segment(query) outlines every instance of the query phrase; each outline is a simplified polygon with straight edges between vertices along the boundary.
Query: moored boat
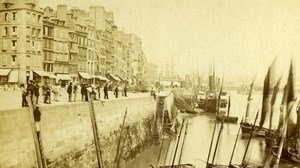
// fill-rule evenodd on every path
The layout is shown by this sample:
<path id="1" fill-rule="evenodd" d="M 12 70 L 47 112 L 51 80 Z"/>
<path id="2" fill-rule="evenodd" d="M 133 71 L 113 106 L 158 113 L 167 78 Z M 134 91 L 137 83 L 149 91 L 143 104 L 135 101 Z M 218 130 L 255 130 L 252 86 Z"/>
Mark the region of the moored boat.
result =
<path id="1" fill-rule="evenodd" d="M 159 168 L 196 168 L 194 165 L 190 164 L 181 164 L 177 165 L 173 165 L 163 166 L 159 166 Z"/>
<path id="2" fill-rule="evenodd" d="M 229 122 L 236 123 L 238 121 L 238 117 L 234 116 L 230 116 L 220 115 L 216 115 L 216 119 L 217 121 L 221 121 L 224 120 L 224 122 Z"/>
<path id="3" fill-rule="evenodd" d="M 231 103 L 230 97 L 227 92 L 223 92 L 223 81 L 222 79 L 222 83 L 220 91 L 218 98 L 218 108 L 216 116 L 216 120 L 219 121 L 235 123 L 238 121 L 238 117 L 229 115 Z"/>

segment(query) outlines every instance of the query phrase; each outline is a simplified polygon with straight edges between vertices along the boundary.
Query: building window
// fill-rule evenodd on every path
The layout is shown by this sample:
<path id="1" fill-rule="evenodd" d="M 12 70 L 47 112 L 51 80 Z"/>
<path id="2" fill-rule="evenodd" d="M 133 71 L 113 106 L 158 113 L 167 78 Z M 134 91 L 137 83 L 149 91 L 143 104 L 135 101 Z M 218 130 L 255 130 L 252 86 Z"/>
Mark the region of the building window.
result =
<path id="1" fill-rule="evenodd" d="M 15 62 L 16 60 L 16 55 L 12 55 L 12 61 Z"/>
<path id="2" fill-rule="evenodd" d="M 12 13 L 13 15 L 13 20 L 16 20 L 16 14 L 18 13 L 14 12 Z"/>
<path id="3" fill-rule="evenodd" d="M 44 28 L 44 35 L 48 36 L 49 35 L 48 32 L 48 27 L 46 25 Z"/>
<path id="4" fill-rule="evenodd" d="M 36 37 L 40 37 L 40 31 L 42 30 L 38 29 L 36 31 Z"/>
<path id="5" fill-rule="evenodd" d="M 32 41 L 32 48 L 34 51 L 35 47 L 35 43 L 36 42 Z"/>
<path id="6" fill-rule="evenodd" d="M 8 13 L 4 13 L 4 21 L 8 21 Z"/>
<path id="7" fill-rule="evenodd" d="M 32 33 L 31 34 L 34 38 L 35 34 L 35 28 L 32 28 Z"/>
<path id="8" fill-rule="evenodd" d="M 36 14 L 33 13 L 32 16 L 33 14 L 32 19 L 34 22 L 36 18 Z"/>
<path id="9" fill-rule="evenodd" d="M 16 47 L 17 41 L 18 40 L 12 40 L 12 47 Z"/>
<path id="10" fill-rule="evenodd" d="M 37 19 L 38 23 L 39 23 L 41 19 L 41 15 L 38 15 L 38 21 Z"/>
<path id="11" fill-rule="evenodd" d="M 7 3 L 5 3 L 4 6 L 5 9 L 8 9 L 9 8 L 9 4 Z"/>
<path id="12" fill-rule="evenodd" d="M 17 26 L 13 26 L 12 29 L 12 36 L 16 36 L 17 35 L 16 32 Z"/>
<path id="13" fill-rule="evenodd" d="M 7 41 L 6 40 L 2 40 L 2 52 L 6 52 L 7 50 Z"/>
<path id="14" fill-rule="evenodd" d="M 8 27 L 4 27 L 4 35 L 7 36 L 8 36 Z"/>
<path id="15" fill-rule="evenodd" d="M 30 41 L 26 41 L 26 51 L 30 51 Z"/>
<path id="16" fill-rule="evenodd" d="M 26 27 L 26 36 L 29 37 L 30 37 L 31 33 L 31 31 L 30 27 Z"/>

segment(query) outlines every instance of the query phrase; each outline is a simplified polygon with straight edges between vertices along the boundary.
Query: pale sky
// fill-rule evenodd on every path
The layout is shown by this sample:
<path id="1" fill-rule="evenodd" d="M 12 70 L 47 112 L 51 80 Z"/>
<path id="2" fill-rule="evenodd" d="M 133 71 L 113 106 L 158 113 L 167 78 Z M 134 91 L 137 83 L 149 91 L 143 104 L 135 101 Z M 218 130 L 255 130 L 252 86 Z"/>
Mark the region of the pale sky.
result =
<path id="1" fill-rule="evenodd" d="M 102 5 L 109 11 L 114 12 L 115 23 L 119 29 L 128 33 L 135 33 L 142 39 L 143 49 L 149 61 L 159 63 L 165 59 L 172 56 L 176 65 L 176 69 L 181 71 L 181 74 L 190 72 L 194 69 L 199 69 L 200 73 L 208 70 L 209 61 L 215 60 L 216 67 L 219 74 L 229 78 L 245 76 L 252 76 L 256 73 L 263 78 L 269 65 L 274 57 L 280 57 L 280 61 L 279 65 L 285 65 L 292 55 L 298 64 L 300 61 L 300 0 L 185 0 L 49 0 L 40 0 L 40 7 L 50 6 L 55 9 L 57 4 L 67 4 L 69 10 L 72 6 L 87 10 L 90 5 Z M 280 66 L 278 70 L 283 69 Z"/>

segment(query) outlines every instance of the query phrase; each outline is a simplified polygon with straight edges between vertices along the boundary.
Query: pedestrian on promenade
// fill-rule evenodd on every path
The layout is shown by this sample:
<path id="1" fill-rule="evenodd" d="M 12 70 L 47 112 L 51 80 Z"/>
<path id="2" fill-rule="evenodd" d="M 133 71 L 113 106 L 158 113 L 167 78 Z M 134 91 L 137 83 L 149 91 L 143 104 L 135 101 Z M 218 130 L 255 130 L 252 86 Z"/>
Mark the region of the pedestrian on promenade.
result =
<path id="1" fill-rule="evenodd" d="M 100 93 L 101 91 L 101 85 L 100 84 L 97 86 L 98 98 L 101 99 Z"/>
<path id="2" fill-rule="evenodd" d="M 31 101 L 34 108 L 35 108 L 36 104 L 36 99 L 35 95 L 34 82 L 33 80 L 30 80 L 27 86 L 27 96 L 29 93 Z"/>
<path id="3" fill-rule="evenodd" d="M 124 96 L 127 97 L 127 85 L 125 83 L 124 90 Z"/>
<path id="4" fill-rule="evenodd" d="M 87 90 L 86 89 L 86 85 L 84 82 L 81 87 L 81 89 L 82 101 L 85 101 L 86 100 L 86 96 Z"/>
<path id="5" fill-rule="evenodd" d="M 43 87 L 44 101 L 44 103 L 46 103 L 50 104 L 51 102 L 51 89 L 47 82 L 46 82 L 44 86 Z"/>
<path id="6" fill-rule="evenodd" d="M 116 98 L 118 98 L 118 85 L 117 85 L 114 91 L 115 97 Z"/>
<path id="7" fill-rule="evenodd" d="M 39 95 L 40 95 L 39 91 L 40 87 L 37 81 L 34 86 L 34 92 L 36 99 L 36 104 L 38 104 Z"/>
<path id="8" fill-rule="evenodd" d="M 69 102 L 72 102 L 72 91 L 73 90 L 72 86 L 73 88 L 72 83 L 71 81 L 69 85 L 67 88 L 68 98 Z"/>
<path id="9" fill-rule="evenodd" d="M 95 87 L 90 87 L 92 88 L 91 95 L 91 99 L 96 100 L 96 92 L 94 88 Z"/>
<path id="10" fill-rule="evenodd" d="M 109 99 L 108 96 L 108 83 L 106 83 L 103 90 L 104 92 L 104 99 Z"/>
<path id="11" fill-rule="evenodd" d="M 20 85 L 22 92 L 22 107 L 28 107 L 27 101 L 26 100 L 26 96 L 27 92 L 25 88 L 24 84 L 22 84 Z"/>
<path id="12" fill-rule="evenodd" d="M 78 88 L 78 83 L 75 83 L 73 88 L 74 98 L 74 102 L 78 101 L 77 100 Z"/>
<path id="13" fill-rule="evenodd" d="M 85 101 L 89 101 L 88 97 L 89 98 L 92 99 L 92 92 L 93 90 L 91 85 L 87 85 L 86 83 L 86 90 Z M 89 93 L 89 94 L 88 95 L 88 93 Z"/>
<path id="14" fill-rule="evenodd" d="M 58 91 L 60 86 L 59 85 L 57 82 L 53 87 L 52 91 L 54 95 L 54 101 L 58 101 L 58 97 L 59 93 Z"/>

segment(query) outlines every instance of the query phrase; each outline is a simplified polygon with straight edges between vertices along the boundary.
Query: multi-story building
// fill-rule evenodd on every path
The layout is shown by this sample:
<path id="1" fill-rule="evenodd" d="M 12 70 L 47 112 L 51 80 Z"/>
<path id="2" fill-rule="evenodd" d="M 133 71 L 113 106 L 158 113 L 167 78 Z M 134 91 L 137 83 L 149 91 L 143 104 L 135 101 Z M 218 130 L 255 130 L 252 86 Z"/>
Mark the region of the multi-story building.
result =
<path id="1" fill-rule="evenodd" d="M 0 28 L 1 34 L 0 45 L 0 61 L 1 75 L 0 82 L 10 82 L 14 83 L 17 82 L 26 83 L 30 79 L 43 80 L 43 77 L 48 75 L 42 71 L 42 33 L 43 18 L 42 20 L 43 11 L 38 7 L 38 0 L 16 0 L 12 1 L 6 0 L 0 4 Z M 26 33 L 22 32 L 26 29 Z"/>
<path id="2" fill-rule="evenodd" d="M 64 86 L 68 82 L 71 80 L 69 73 L 69 51 L 68 47 L 69 37 L 69 28 L 66 23 L 67 21 L 67 5 L 57 5 L 57 11 L 54 12 L 51 8 L 47 7 L 44 11 L 44 23 L 47 23 L 44 26 L 44 34 L 48 34 L 44 36 L 44 70 L 56 74 L 57 81 Z"/>
<path id="3" fill-rule="evenodd" d="M 72 80 L 73 82 L 78 81 L 78 53 L 79 55 L 78 43 L 77 38 L 78 40 L 77 34 L 75 31 L 75 25 L 76 17 L 72 15 L 74 14 L 68 13 L 67 14 L 67 24 L 69 27 L 69 38 L 68 42 L 69 56 L 69 73 L 71 77 L 72 75 Z"/>
<path id="4" fill-rule="evenodd" d="M 133 77 L 133 65 L 132 67 L 133 60 L 133 56 L 132 58 L 133 54 L 133 46 L 131 38 L 132 35 L 130 34 L 125 34 L 125 44 L 124 48 L 126 53 L 126 71 L 127 77 L 129 80 L 131 84 L 133 84 L 135 80 Z"/>
<path id="5" fill-rule="evenodd" d="M 159 74 L 158 70 L 158 66 L 152 63 L 147 63 L 146 66 L 144 75 L 145 81 L 146 81 L 151 84 L 154 85 L 156 81 L 157 82 L 159 79 L 158 73 Z"/>
<path id="6" fill-rule="evenodd" d="M 44 15 L 43 24 L 43 67 L 44 71 L 48 73 L 51 78 L 53 79 L 57 78 L 54 75 L 53 71 L 54 59 L 53 53 L 54 35 L 54 21 L 53 23 L 50 19 L 50 15 L 46 15 L 48 14 Z M 45 14 L 46 13 L 51 13 L 54 11 L 50 8 L 48 7 L 44 9 Z"/>
<path id="7" fill-rule="evenodd" d="M 145 71 L 145 63 L 146 61 L 144 53 L 143 54 L 141 39 L 135 35 L 131 35 L 132 49 L 133 52 L 131 56 L 131 64 L 133 69 L 133 73 L 132 75 L 137 81 L 137 83 L 139 83 L 144 80 L 144 76 L 143 75 Z"/>
<path id="8" fill-rule="evenodd" d="M 73 19 L 69 20 L 73 26 L 73 29 L 77 38 L 78 52 L 77 62 L 78 66 L 78 79 L 80 83 L 91 83 L 91 77 L 87 72 L 87 52 L 88 42 L 87 38 L 88 34 L 87 24 L 85 21 L 86 18 L 88 18 L 88 13 L 87 13 L 83 10 L 77 9 L 75 8 L 70 10 L 70 14 L 71 14 Z"/>
<path id="9" fill-rule="evenodd" d="M 122 32 L 117 30 L 117 26 L 114 23 L 114 17 L 112 12 L 107 12 L 102 6 L 91 6 L 88 12 L 78 9 L 72 9 L 68 11 L 66 5 L 58 5 L 56 11 L 48 7 L 42 11 L 38 6 L 38 0 L 4 0 L 0 6 L 0 25 L 0 32 L 2 36 L 0 40 L 0 83 L 10 82 L 13 83 L 21 82 L 25 83 L 30 79 L 34 79 L 43 82 L 43 81 L 56 78 L 56 82 L 65 83 L 71 81 L 94 83 L 99 76 L 111 76 L 113 80 L 131 80 L 135 83 L 144 79 L 146 57 L 142 50 L 141 39 L 135 35 Z M 21 30 L 26 30 L 26 33 L 22 33 Z"/>
<path id="10" fill-rule="evenodd" d="M 113 38 L 114 45 L 114 49 L 115 61 L 114 59 L 115 68 L 113 72 L 116 75 L 122 78 L 126 78 L 127 74 L 126 65 L 126 49 L 127 45 L 125 39 L 125 35 L 123 31 L 115 31 L 114 34 L 114 40 Z"/>

